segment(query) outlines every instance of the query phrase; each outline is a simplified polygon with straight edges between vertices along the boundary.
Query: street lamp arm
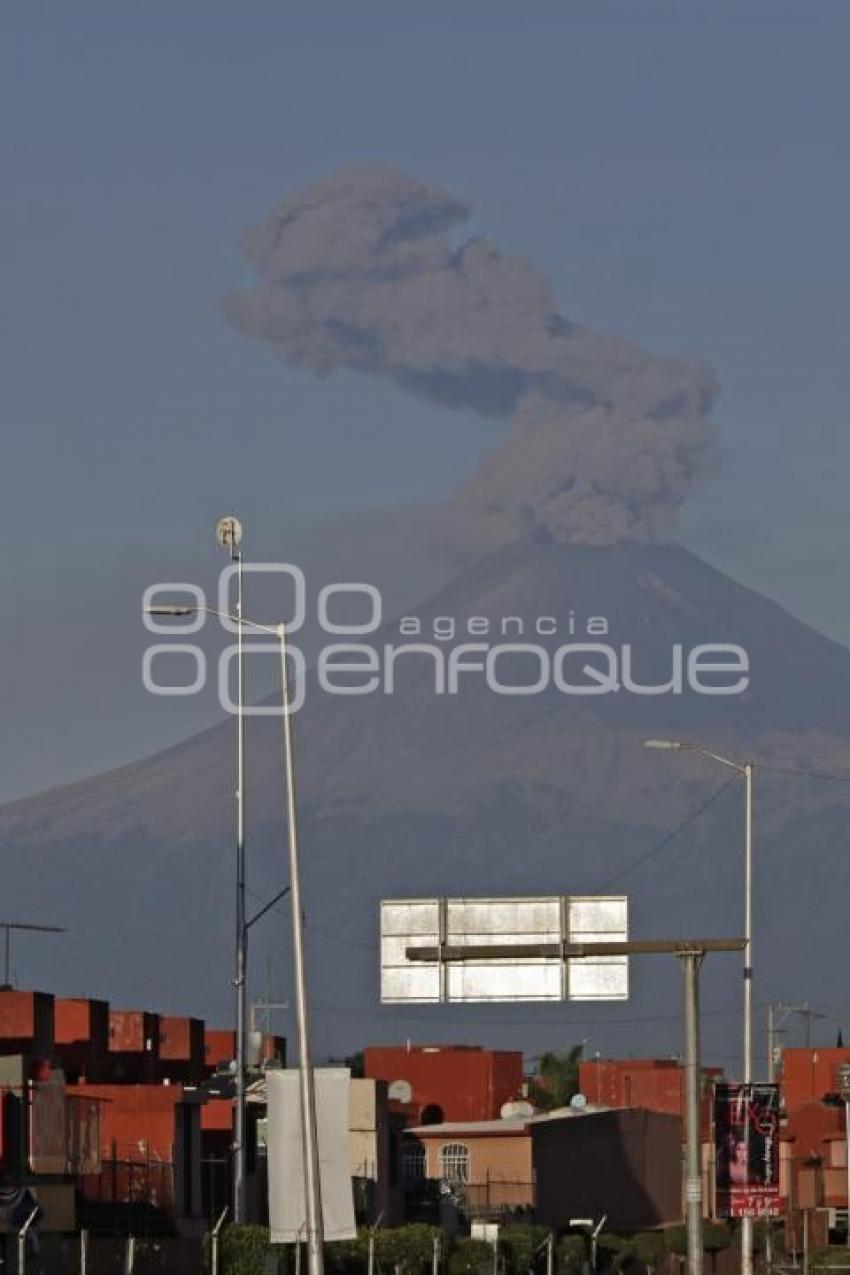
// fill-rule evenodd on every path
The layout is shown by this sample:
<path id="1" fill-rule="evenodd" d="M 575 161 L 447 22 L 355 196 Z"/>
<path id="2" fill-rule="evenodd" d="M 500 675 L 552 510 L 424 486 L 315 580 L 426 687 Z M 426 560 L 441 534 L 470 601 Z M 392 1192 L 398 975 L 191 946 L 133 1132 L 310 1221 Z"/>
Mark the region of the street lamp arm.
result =
<path id="1" fill-rule="evenodd" d="M 279 638 L 281 634 L 281 630 L 285 628 L 284 624 L 270 625 L 261 623 L 227 612 L 201 604 L 152 607 L 145 608 L 145 614 L 161 618 L 175 618 L 197 614 L 208 614 L 227 620 L 236 625 Z"/>
<path id="2" fill-rule="evenodd" d="M 703 756 L 720 764 L 734 770 L 740 774 L 746 774 L 748 766 L 752 763 L 741 763 L 723 754 L 717 753 L 695 744 L 686 742 L 682 744 L 683 748 L 696 754 Z"/>
<path id="3" fill-rule="evenodd" d="M 692 742 L 673 739 L 658 739 L 654 738 L 643 740 L 644 747 L 657 750 L 672 751 L 689 751 L 697 755 L 710 759 L 743 775 L 753 766 L 751 762 L 740 762 L 726 755 L 712 751 L 701 745 Z"/>

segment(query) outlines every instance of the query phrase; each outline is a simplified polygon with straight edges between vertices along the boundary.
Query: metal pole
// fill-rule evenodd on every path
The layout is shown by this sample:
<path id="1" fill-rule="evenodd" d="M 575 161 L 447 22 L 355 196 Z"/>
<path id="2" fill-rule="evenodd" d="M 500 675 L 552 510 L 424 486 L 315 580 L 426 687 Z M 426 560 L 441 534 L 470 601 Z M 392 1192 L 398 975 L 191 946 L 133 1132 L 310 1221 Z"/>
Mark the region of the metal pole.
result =
<path id="1" fill-rule="evenodd" d="M 554 1275 L 555 1239 L 554 1232 L 549 1232 L 546 1243 L 547 1247 L 546 1260 L 546 1275 Z"/>
<path id="2" fill-rule="evenodd" d="M 11 925 L 5 926 L 5 939 L 4 986 L 11 989 Z"/>
<path id="3" fill-rule="evenodd" d="M 767 1040 L 768 1062 L 768 1081 L 774 1084 L 776 1074 L 775 1013 L 773 1004 L 769 1004 L 767 1010 Z"/>
<path id="4" fill-rule="evenodd" d="M 803 1209 L 803 1269 L 804 1275 L 809 1275 L 809 1208 Z"/>
<path id="5" fill-rule="evenodd" d="M 700 1157 L 700 1052 L 699 1029 L 699 971 L 703 956 L 702 952 L 694 950 L 680 955 L 684 977 L 685 1006 L 684 1011 L 686 1087 L 685 1122 L 686 1138 L 686 1179 L 685 1184 L 688 1275 L 702 1275 L 703 1248 L 702 1243 L 702 1177 Z"/>
<path id="6" fill-rule="evenodd" d="M 323 1242 L 324 1238 L 318 1149 L 314 1080 L 310 1052 L 306 981 L 295 784 L 294 745 L 288 681 L 286 633 L 285 624 L 277 627 L 280 646 L 282 691 L 284 772 L 288 836 L 296 1016 L 299 1040 L 299 1062 L 306 1207 L 308 1270 L 310 1275 L 323 1275 Z"/>
<path id="7" fill-rule="evenodd" d="M 135 1263 L 135 1237 L 130 1235 L 127 1240 L 125 1259 L 125 1275 L 133 1275 Z"/>
<path id="8" fill-rule="evenodd" d="M 368 1242 L 368 1275 L 374 1275 L 375 1253 L 375 1237 L 374 1230 L 370 1230 Z"/>
<path id="9" fill-rule="evenodd" d="M 211 1275 L 218 1275 L 219 1261 L 219 1234 L 229 1210 L 226 1205 L 214 1226 L 211 1236 Z"/>
<path id="10" fill-rule="evenodd" d="M 432 1275 L 439 1275 L 441 1255 L 440 1234 L 435 1234 L 433 1238 L 432 1261 Z"/>
<path id="11" fill-rule="evenodd" d="M 753 886 L 753 763 L 748 761 L 744 764 L 745 792 L 745 897 L 743 969 L 743 1081 L 746 1085 L 752 1082 L 752 994 L 753 972 L 752 940 Z M 753 1217 L 746 1217 L 742 1219 L 741 1242 L 741 1275 L 753 1275 Z"/>
<path id="12" fill-rule="evenodd" d="M 243 559 L 232 538 L 229 552 L 237 564 L 237 710 L 236 857 L 236 952 L 235 973 L 236 1007 L 236 1081 L 233 1159 L 233 1220 L 238 1224 L 245 1222 L 246 1183 L 245 1178 L 246 1148 L 246 983 L 247 935 L 245 901 L 245 841 L 244 796 L 245 785 L 244 762 L 245 753 L 243 599 Z"/>
<path id="13" fill-rule="evenodd" d="M 35 1206 L 21 1228 L 18 1233 L 18 1275 L 24 1275 L 26 1264 L 26 1243 L 27 1235 L 39 1212 L 39 1206 Z"/>
<path id="14" fill-rule="evenodd" d="M 87 1275 L 88 1239 L 88 1232 L 85 1228 L 80 1231 L 80 1275 Z"/>
<path id="15" fill-rule="evenodd" d="M 596 1271 L 596 1251 L 599 1245 L 599 1234 L 608 1220 L 608 1213 L 603 1213 L 590 1236 L 590 1269 Z"/>
<path id="16" fill-rule="evenodd" d="M 850 1248 L 850 1095 L 845 1100 L 845 1139 L 847 1166 L 846 1171 L 847 1203 L 847 1232 L 846 1243 L 848 1248 Z"/>

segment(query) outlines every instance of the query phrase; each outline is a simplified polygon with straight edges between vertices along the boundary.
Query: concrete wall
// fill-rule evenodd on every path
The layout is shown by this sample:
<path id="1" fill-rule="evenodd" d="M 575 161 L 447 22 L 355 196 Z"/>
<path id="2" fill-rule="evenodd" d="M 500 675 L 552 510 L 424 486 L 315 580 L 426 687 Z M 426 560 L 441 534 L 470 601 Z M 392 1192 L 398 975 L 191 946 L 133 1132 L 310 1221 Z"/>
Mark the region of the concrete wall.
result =
<path id="1" fill-rule="evenodd" d="M 391 1155 L 387 1089 L 386 1082 L 352 1077 L 349 1094 L 349 1155 L 352 1177 L 368 1178 L 373 1184 L 374 1215 L 383 1214 L 386 1221 L 393 1215 L 393 1195 L 390 1177 Z"/>

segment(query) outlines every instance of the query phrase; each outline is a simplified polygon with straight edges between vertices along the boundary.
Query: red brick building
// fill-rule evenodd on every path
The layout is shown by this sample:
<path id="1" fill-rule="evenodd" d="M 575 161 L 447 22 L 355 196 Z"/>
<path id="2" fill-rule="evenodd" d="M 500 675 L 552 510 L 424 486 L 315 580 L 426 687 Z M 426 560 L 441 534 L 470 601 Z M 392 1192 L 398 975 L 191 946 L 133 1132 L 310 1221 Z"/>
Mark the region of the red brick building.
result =
<path id="1" fill-rule="evenodd" d="M 579 1071 L 579 1088 L 590 1104 L 610 1108 L 637 1108 L 657 1113 L 674 1115 L 684 1118 L 685 1071 L 677 1059 L 594 1059 L 580 1062 Z M 702 1126 L 705 1135 L 710 1130 L 712 1083 L 722 1078 L 722 1068 L 703 1068 Z"/>
<path id="2" fill-rule="evenodd" d="M 235 1052 L 233 1031 L 207 1029 L 200 1019 L 141 1010 L 112 1009 L 107 1002 L 6 989 L 0 991 L 0 1174 L 35 1191 L 45 1190 L 45 1173 L 67 1185 L 73 1201 L 75 1185 L 90 1204 L 120 1209 L 142 1205 L 186 1220 L 205 1210 L 205 1193 L 217 1208 L 227 1196 L 233 1114 L 233 1084 L 229 1066 Z M 265 1036 L 251 1041 L 260 1062 L 285 1061 L 285 1044 L 280 1038 Z M 208 1101 L 211 1109 L 206 1121 L 202 1116 Z"/>
<path id="3" fill-rule="evenodd" d="M 802 1247 L 803 1213 L 807 1214 L 810 1244 L 822 1247 L 829 1238 L 842 1240 L 846 1234 L 847 1198 L 847 1136 L 844 1105 L 840 1098 L 838 1074 L 841 1064 L 850 1064 L 850 1048 L 789 1048 L 783 1050 L 779 1077 L 785 1122 L 784 1138 L 785 1168 L 783 1187 L 790 1234 L 797 1247 Z"/>
<path id="4" fill-rule="evenodd" d="M 495 1051 L 476 1046 L 454 1045 L 371 1046 L 364 1051 L 364 1073 L 367 1078 L 386 1081 L 390 1087 L 390 1100 L 402 1106 L 413 1125 L 436 1124 L 446 1121 L 479 1121 L 499 1118 L 504 1103 L 521 1097 L 523 1084 L 523 1057 L 521 1051 Z"/>

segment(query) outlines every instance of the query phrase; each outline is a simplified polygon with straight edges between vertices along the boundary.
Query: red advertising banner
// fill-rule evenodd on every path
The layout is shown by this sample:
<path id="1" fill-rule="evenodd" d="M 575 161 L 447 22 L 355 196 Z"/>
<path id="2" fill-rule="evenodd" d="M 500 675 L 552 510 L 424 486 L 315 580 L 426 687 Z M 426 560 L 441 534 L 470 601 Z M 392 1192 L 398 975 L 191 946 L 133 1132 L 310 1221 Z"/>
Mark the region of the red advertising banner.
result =
<path id="1" fill-rule="evenodd" d="M 714 1102 L 716 1213 L 718 1217 L 733 1218 L 775 1216 L 779 1211 L 779 1086 L 768 1084 L 716 1084 Z"/>

